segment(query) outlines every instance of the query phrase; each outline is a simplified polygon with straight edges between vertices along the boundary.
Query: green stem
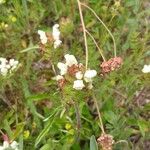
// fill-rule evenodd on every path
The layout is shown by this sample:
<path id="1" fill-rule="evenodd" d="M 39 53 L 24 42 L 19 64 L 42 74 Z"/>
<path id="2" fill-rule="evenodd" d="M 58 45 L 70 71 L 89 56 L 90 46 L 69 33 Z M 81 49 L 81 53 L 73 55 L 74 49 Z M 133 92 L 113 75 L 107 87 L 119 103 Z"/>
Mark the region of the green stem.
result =
<path id="1" fill-rule="evenodd" d="M 81 6 L 81 4 L 80 0 L 77 0 L 79 11 L 81 22 L 83 30 L 84 42 L 85 46 L 86 58 L 86 69 L 87 71 L 88 63 L 88 50 L 87 39 L 86 30 L 83 17 Z"/>
<path id="2" fill-rule="evenodd" d="M 107 61 L 106 60 L 104 56 L 102 51 L 98 45 L 96 41 L 89 31 L 86 30 L 87 34 L 91 37 L 96 46 L 99 51 L 99 52 L 103 59 L 103 61 Z"/>
<path id="3" fill-rule="evenodd" d="M 116 58 L 116 44 L 115 39 L 113 35 L 106 25 L 105 24 L 95 12 L 94 10 L 85 4 L 81 3 L 81 5 L 89 9 L 101 23 L 105 28 L 108 32 L 109 34 L 112 38 L 114 46 L 114 55 Z"/>
<path id="4" fill-rule="evenodd" d="M 93 97 L 94 103 L 96 107 L 99 119 L 100 125 L 100 127 L 102 131 L 102 133 L 106 133 L 105 132 L 102 119 L 101 117 L 101 113 L 100 113 L 98 104 L 95 96 L 93 92 Z"/>

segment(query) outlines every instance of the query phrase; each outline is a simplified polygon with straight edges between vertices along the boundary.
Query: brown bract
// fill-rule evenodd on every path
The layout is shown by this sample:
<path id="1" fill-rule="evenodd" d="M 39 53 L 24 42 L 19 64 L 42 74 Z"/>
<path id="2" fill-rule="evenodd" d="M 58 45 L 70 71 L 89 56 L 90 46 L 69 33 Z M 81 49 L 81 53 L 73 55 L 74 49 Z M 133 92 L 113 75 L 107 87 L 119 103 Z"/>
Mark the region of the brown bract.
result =
<path id="1" fill-rule="evenodd" d="M 46 34 L 48 41 L 49 43 L 50 41 L 50 43 L 54 41 L 52 34 L 48 33 L 46 33 Z"/>
<path id="2" fill-rule="evenodd" d="M 69 75 L 73 76 L 81 69 L 77 66 L 79 65 L 73 65 L 70 67 L 68 67 L 68 71 Z"/>
<path id="3" fill-rule="evenodd" d="M 101 135 L 97 140 L 98 143 L 102 146 L 102 150 L 112 150 L 113 142 L 114 144 L 113 136 L 112 136 L 108 134 L 102 133 Z"/>
<path id="4" fill-rule="evenodd" d="M 68 67 L 68 74 L 72 76 L 76 76 L 75 75 L 77 72 L 82 70 L 83 69 L 83 65 L 81 64 L 77 65 L 73 65 L 70 67 Z"/>
<path id="5" fill-rule="evenodd" d="M 57 81 L 58 83 L 59 88 L 62 89 L 64 86 L 66 82 L 66 80 L 65 79 L 61 79 Z"/>
<path id="6" fill-rule="evenodd" d="M 109 61 L 105 61 L 99 66 L 102 68 L 102 72 L 103 74 L 108 73 L 119 68 L 120 68 L 121 64 L 122 66 L 123 61 L 121 57 L 115 57 L 108 60 Z"/>

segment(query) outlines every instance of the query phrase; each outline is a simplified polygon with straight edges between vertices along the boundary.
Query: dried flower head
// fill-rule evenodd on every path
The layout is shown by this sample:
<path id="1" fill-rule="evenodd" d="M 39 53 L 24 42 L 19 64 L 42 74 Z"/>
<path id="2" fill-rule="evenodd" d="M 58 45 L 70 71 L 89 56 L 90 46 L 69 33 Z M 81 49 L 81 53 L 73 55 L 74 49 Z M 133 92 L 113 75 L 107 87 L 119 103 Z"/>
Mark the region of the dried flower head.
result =
<path id="1" fill-rule="evenodd" d="M 121 57 L 115 57 L 113 58 L 112 58 L 107 61 L 105 61 L 100 65 L 102 69 L 102 72 L 103 74 L 108 73 L 119 68 L 121 67 L 119 66 L 121 66 L 123 62 Z"/>
<path id="2" fill-rule="evenodd" d="M 114 143 L 113 136 L 108 134 L 102 133 L 101 135 L 97 140 L 98 143 L 102 146 L 102 150 L 112 150 L 112 147 Z"/>

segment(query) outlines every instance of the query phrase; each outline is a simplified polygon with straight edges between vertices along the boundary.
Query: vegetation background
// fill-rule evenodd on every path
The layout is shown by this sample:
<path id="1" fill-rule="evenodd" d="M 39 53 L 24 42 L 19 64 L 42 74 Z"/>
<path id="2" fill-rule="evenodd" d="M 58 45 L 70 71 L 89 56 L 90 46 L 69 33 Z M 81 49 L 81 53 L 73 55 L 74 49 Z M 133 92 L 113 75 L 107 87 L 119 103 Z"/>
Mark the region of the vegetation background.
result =
<path id="1" fill-rule="evenodd" d="M 9 136 L 10 139 L 18 141 L 20 146 L 20 150 L 59 150 L 90 150 L 90 138 L 93 134 L 97 139 L 101 133 L 99 128 L 96 110 L 89 92 L 86 91 L 77 93 L 69 87 L 65 89 L 63 98 L 59 91 L 55 82 L 51 78 L 55 76 L 51 68 L 50 60 L 54 59 L 54 65 L 63 60 L 63 54 L 69 53 L 75 55 L 81 63 L 85 64 L 85 56 L 83 36 L 78 8 L 76 0 L 0 0 L 0 57 L 12 58 L 16 58 L 21 64 L 18 70 L 9 76 L 5 77 L 0 76 L 0 129 Z M 113 135 L 115 141 L 114 150 L 150 150 L 150 78 L 149 74 L 142 74 L 143 65 L 150 63 L 150 4 L 149 0 L 127 0 L 123 1 L 119 0 L 81 0 L 92 8 L 105 23 L 112 32 L 116 40 L 117 48 L 117 54 L 123 58 L 123 65 L 119 70 L 115 71 L 104 77 L 98 75 L 94 81 L 94 92 L 96 96 L 106 132 Z M 87 28 L 92 34 L 102 49 L 107 59 L 113 57 L 113 44 L 109 35 L 105 29 L 96 19 L 89 10 L 83 7 L 84 20 Z M 47 52 L 42 52 L 38 49 L 39 39 L 37 31 L 41 29 L 51 33 L 52 27 L 55 23 L 59 23 L 60 27 L 63 44 L 58 50 L 48 49 Z M 102 60 L 97 49 L 88 36 L 89 56 L 89 67 L 95 69 L 100 73 Z M 81 127 L 77 128 L 76 111 L 74 107 L 70 102 L 70 97 L 72 97 L 78 102 L 79 106 L 81 122 Z"/>

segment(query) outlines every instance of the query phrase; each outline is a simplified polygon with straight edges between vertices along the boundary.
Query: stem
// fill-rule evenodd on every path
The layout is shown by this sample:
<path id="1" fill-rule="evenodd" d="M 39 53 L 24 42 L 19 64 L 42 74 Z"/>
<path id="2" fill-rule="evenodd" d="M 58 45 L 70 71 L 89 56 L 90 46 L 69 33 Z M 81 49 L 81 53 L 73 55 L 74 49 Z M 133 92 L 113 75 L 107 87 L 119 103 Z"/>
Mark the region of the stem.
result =
<path id="1" fill-rule="evenodd" d="M 86 32 L 92 39 L 99 51 L 101 56 L 102 56 L 104 62 L 105 61 L 107 60 L 105 58 L 102 51 L 98 45 L 96 41 L 89 31 L 86 30 Z"/>
<path id="2" fill-rule="evenodd" d="M 116 43 L 113 35 L 106 25 L 105 24 L 96 13 L 93 9 L 86 5 L 87 4 L 80 3 L 81 5 L 89 9 L 101 23 L 105 28 L 108 32 L 109 34 L 112 38 L 114 46 L 114 55 L 116 58 Z"/>
<path id="3" fill-rule="evenodd" d="M 105 132 L 102 120 L 101 115 L 99 109 L 99 108 L 95 95 L 93 93 L 93 98 L 97 111 L 99 119 L 100 125 L 100 127 L 102 131 L 102 133 L 106 133 Z"/>
<path id="4" fill-rule="evenodd" d="M 84 41 L 86 54 L 86 70 L 88 66 L 88 48 L 87 41 L 86 30 L 83 17 L 81 6 L 81 4 L 80 0 L 77 0 L 79 11 L 81 22 L 83 30 Z"/>
<path id="5" fill-rule="evenodd" d="M 80 114 L 79 107 L 77 102 L 74 102 L 74 105 L 76 113 L 77 127 L 77 131 L 78 129 L 77 134 L 77 142 L 79 139 L 80 135 L 81 121 Z"/>
<path id="6" fill-rule="evenodd" d="M 5 134 L 3 132 L 0 128 L 0 132 L 3 136 Z"/>

